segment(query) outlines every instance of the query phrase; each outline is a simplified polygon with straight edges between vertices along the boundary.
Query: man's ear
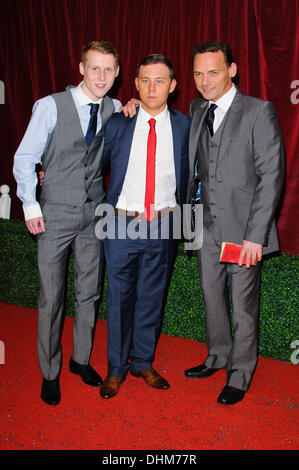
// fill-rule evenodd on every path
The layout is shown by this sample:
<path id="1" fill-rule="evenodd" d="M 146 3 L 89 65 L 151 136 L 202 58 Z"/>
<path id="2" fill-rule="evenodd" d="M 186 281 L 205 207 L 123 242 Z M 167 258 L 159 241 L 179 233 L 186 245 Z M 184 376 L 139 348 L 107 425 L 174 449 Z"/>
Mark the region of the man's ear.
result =
<path id="1" fill-rule="evenodd" d="M 80 62 L 79 65 L 79 70 L 80 74 L 84 76 L 84 66 L 82 62 Z"/>
<path id="2" fill-rule="evenodd" d="M 237 67 L 236 63 L 232 62 L 232 63 L 229 68 L 229 75 L 232 79 L 237 73 Z"/>
<path id="3" fill-rule="evenodd" d="M 170 86 L 170 90 L 169 93 L 171 93 L 175 90 L 177 83 L 178 82 L 174 79 L 173 78 Z"/>
<path id="4" fill-rule="evenodd" d="M 139 91 L 138 82 L 138 77 L 136 77 L 135 80 L 135 84 L 137 91 Z"/>

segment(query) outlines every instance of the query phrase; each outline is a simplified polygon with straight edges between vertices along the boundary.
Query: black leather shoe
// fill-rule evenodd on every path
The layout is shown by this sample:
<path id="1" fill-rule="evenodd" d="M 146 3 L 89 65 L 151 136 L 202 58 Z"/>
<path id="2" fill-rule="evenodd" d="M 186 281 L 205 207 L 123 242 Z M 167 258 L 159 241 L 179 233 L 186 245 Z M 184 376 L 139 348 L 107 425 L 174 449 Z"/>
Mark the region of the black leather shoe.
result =
<path id="1" fill-rule="evenodd" d="M 205 378 L 209 377 L 218 371 L 220 369 L 209 368 L 204 364 L 185 370 L 185 373 L 186 377 L 191 378 Z"/>
<path id="2" fill-rule="evenodd" d="M 241 401 L 243 399 L 246 392 L 243 390 L 229 386 L 225 386 L 222 391 L 218 398 L 217 402 L 223 405 L 231 405 Z"/>
<path id="3" fill-rule="evenodd" d="M 91 386 L 97 386 L 102 385 L 103 381 L 100 375 L 89 365 L 82 365 L 75 362 L 71 357 L 70 361 L 69 366 L 71 372 L 80 376 L 83 382 Z"/>
<path id="4" fill-rule="evenodd" d="M 60 402 L 61 398 L 60 387 L 59 382 L 59 378 L 57 378 L 53 380 L 49 380 L 43 379 L 42 389 L 41 392 L 41 397 L 44 402 L 50 405 L 56 405 Z"/>

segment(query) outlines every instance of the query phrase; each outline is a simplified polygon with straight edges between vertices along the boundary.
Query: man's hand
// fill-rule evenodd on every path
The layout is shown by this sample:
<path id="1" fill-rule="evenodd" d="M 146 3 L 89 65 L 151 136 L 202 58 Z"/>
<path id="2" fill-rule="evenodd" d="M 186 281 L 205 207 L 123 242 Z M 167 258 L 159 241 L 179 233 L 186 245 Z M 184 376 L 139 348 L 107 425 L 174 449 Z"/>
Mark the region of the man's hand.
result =
<path id="1" fill-rule="evenodd" d="M 132 98 L 126 105 L 120 108 L 118 112 L 123 112 L 126 117 L 129 115 L 132 118 L 136 113 L 136 108 L 141 102 L 140 100 L 133 98 Z"/>
<path id="2" fill-rule="evenodd" d="M 44 179 L 45 173 L 43 171 L 39 171 L 38 173 L 38 177 L 40 186 L 42 185 Z M 40 166 L 42 166 L 42 162 L 40 162 Z"/>
<path id="3" fill-rule="evenodd" d="M 255 265 L 257 261 L 261 261 L 262 257 L 262 245 L 251 242 L 244 240 L 243 241 L 243 245 L 242 249 L 240 253 L 239 262 L 239 266 L 242 266 L 244 257 L 245 255 L 245 259 L 246 267 L 249 268 L 252 264 Z"/>
<path id="4" fill-rule="evenodd" d="M 45 232 L 45 228 L 44 221 L 43 217 L 39 217 L 35 218 L 32 218 L 25 222 L 28 230 L 29 230 L 29 232 L 35 235 L 42 232 Z"/>

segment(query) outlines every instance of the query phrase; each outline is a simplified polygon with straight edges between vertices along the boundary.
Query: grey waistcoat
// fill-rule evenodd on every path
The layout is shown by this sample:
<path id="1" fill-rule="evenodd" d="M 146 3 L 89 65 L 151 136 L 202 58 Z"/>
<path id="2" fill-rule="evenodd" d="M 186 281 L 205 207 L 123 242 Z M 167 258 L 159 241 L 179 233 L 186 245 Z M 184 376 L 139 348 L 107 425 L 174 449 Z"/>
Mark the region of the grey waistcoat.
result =
<path id="1" fill-rule="evenodd" d="M 42 159 L 45 176 L 41 190 L 40 198 L 57 203 L 82 206 L 88 197 L 97 202 L 102 202 L 105 196 L 103 177 L 101 162 L 104 140 L 104 128 L 106 123 L 115 111 L 113 100 L 107 96 L 103 98 L 100 111 L 102 123 L 101 129 L 95 137 L 89 148 L 87 147 L 74 101 L 70 90 L 52 95 L 57 107 L 57 122 L 53 131 L 48 138 Z"/>
<path id="2" fill-rule="evenodd" d="M 200 201 L 203 205 L 203 224 L 213 235 L 216 243 L 221 243 L 221 238 L 217 221 L 216 188 L 216 166 L 221 139 L 227 116 L 226 114 L 220 125 L 213 137 L 210 136 L 207 126 L 203 123 L 198 143 L 196 160 L 198 160 L 199 177 L 201 181 L 201 199 Z"/>

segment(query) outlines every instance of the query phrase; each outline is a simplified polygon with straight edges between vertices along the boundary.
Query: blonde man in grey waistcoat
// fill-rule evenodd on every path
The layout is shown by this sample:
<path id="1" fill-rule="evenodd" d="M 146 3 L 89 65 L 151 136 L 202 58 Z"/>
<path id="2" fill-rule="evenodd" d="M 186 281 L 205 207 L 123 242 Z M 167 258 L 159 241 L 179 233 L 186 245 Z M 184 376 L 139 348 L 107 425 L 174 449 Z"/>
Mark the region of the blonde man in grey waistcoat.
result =
<path id="1" fill-rule="evenodd" d="M 40 289 L 38 304 L 38 357 L 43 379 L 41 397 L 47 404 L 54 405 L 59 404 L 61 397 L 59 378 L 62 359 L 61 339 L 68 254 L 71 247 L 74 255 L 75 313 L 73 337 L 73 350 L 69 365 L 70 371 L 80 376 L 87 385 L 98 386 L 103 382 L 100 376 L 89 364 L 92 347 L 97 303 L 101 295 L 101 280 L 103 261 L 102 242 L 95 237 L 95 208 L 105 197 L 101 160 L 103 145 L 103 133 L 106 122 L 121 106 L 120 102 L 106 96 L 119 72 L 119 55 L 115 48 L 107 41 L 95 41 L 84 47 L 79 68 L 83 81 L 76 87 L 69 87 L 66 91 L 48 96 L 35 102 L 31 119 L 23 139 L 14 157 L 14 175 L 17 182 L 17 194 L 22 201 L 26 225 L 30 233 L 37 236 Z M 45 174 L 39 204 L 36 199 L 36 188 L 37 180 L 35 167 L 41 160 Z"/>

